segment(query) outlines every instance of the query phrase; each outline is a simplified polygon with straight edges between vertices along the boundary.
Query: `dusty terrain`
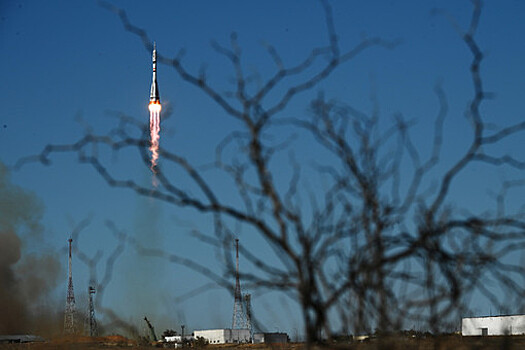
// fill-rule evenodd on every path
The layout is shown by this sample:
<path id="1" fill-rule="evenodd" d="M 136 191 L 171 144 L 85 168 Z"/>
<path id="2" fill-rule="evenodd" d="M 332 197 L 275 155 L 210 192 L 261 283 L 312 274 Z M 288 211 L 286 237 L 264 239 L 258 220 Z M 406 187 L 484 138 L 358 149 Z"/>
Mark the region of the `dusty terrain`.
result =
<path id="1" fill-rule="evenodd" d="M 435 338 L 395 338 L 375 339 L 364 342 L 331 344 L 327 344 L 322 347 L 315 347 L 319 349 L 384 350 L 388 349 L 397 350 L 431 350 L 443 349 L 466 350 L 503 349 L 507 350 L 514 349 L 525 349 L 525 337 L 473 337 L 463 338 L 459 336 L 444 336 Z M 63 349 L 83 350 L 98 349 L 112 349 L 116 350 L 125 349 L 149 349 L 162 348 L 159 346 L 139 345 L 134 341 L 121 336 L 91 337 L 62 337 L 39 343 L 13 344 L 0 344 L 0 349 L 13 350 L 40 350 Z M 228 345 L 208 345 L 199 349 L 252 349 L 299 350 L 304 348 L 304 344 L 296 343 L 269 346 L 262 344 Z"/>

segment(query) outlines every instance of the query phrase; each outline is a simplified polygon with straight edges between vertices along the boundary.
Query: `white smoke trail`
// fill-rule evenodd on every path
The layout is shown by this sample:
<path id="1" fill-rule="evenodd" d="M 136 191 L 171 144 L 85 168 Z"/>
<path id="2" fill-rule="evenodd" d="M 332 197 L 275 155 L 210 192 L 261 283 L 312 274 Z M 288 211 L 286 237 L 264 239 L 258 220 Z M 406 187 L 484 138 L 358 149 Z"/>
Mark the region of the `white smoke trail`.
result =
<path id="1" fill-rule="evenodd" d="M 150 168 L 154 175 L 158 172 L 156 168 L 158 163 L 159 153 L 160 127 L 160 115 L 161 107 L 160 103 L 149 103 L 150 117 L 150 142 L 151 162 Z M 154 176 L 153 183 L 156 187 L 156 180 Z"/>

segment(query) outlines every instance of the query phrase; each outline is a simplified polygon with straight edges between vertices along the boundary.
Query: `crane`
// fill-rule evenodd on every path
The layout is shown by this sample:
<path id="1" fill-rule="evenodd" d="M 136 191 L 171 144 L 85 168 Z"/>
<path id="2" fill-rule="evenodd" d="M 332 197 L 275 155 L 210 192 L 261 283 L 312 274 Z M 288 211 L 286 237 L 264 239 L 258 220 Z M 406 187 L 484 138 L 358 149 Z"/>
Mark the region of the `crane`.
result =
<path id="1" fill-rule="evenodd" d="M 144 317 L 144 319 L 146 322 L 150 331 L 151 336 L 153 341 L 156 342 L 158 340 L 155 334 L 154 328 L 153 327 L 149 320 L 148 321 L 147 317 Z"/>

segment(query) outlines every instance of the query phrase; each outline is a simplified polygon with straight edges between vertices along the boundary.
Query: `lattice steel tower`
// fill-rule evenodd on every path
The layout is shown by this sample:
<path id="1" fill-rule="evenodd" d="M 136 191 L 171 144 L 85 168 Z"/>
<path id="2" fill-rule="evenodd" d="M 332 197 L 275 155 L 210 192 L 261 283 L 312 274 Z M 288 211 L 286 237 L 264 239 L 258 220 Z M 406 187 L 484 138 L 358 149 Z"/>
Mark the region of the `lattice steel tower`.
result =
<path id="1" fill-rule="evenodd" d="M 75 299 L 73 286 L 72 273 L 72 238 L 69 238 L 68 243 L 69 241 L 69 256 L 68 261 L 69 265 L 68 278 L 68 286 L 66 304 L 64 326 L 64 334 L 73 334 L 75 330 L 74 327 L 75 303 Z"/>
<path id="2" fill-rule="evenodd" d="M 246 315 L 244 311 L 243 302 L 240 283 L 239 272 L 239 256 L 238 245 L 239 239 L 235 239 L 236 249 L 236 282 L 234 294 L 234 305 L 232 325 L 232 329 L 247 329 Z"/>
<path id="3" fill-rule="evenodd" d="M 245 307 L 246 313 L 246 328 L 250 331 L 250 335 L 251 339 L 253 339 L 254 331 L 253 332 L 252 322 L 252 318 L 251 299 L 251 294 L 244 294 Z"/>
<path id="4" fill-rule="evenodd" d="M 96 336 L 97 334 L 98 333 L 94 307 L 93 296 L 96 292 L 95 288 L 91 286 L 90 285 L 88 289 L 89 299 L 89 335 L 92 336 Z"/>

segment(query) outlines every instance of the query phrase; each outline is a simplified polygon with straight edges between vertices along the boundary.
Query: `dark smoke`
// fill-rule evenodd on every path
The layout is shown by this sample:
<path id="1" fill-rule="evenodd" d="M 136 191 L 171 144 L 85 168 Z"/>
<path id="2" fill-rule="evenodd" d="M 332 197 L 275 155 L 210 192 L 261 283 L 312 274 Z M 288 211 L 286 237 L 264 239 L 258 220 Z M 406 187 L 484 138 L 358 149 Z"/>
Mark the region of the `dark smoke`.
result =
<path id="1" fill-rule="evenodd" d="M 7 168 L 0 162 L 0 334 L 35 334 L 50 335 L 58 332 L 60 314 L 51 301 L 50 292 L 55 288 L 62 270 L 61 265 L 52 252 L 35 254 L 24 254 L 23 242 L 30 238 L 37 243 L 42 240 L 42 227 L 40 223 L 43 211 L 43 205 L 33 194 L 11 183 Z"/>

